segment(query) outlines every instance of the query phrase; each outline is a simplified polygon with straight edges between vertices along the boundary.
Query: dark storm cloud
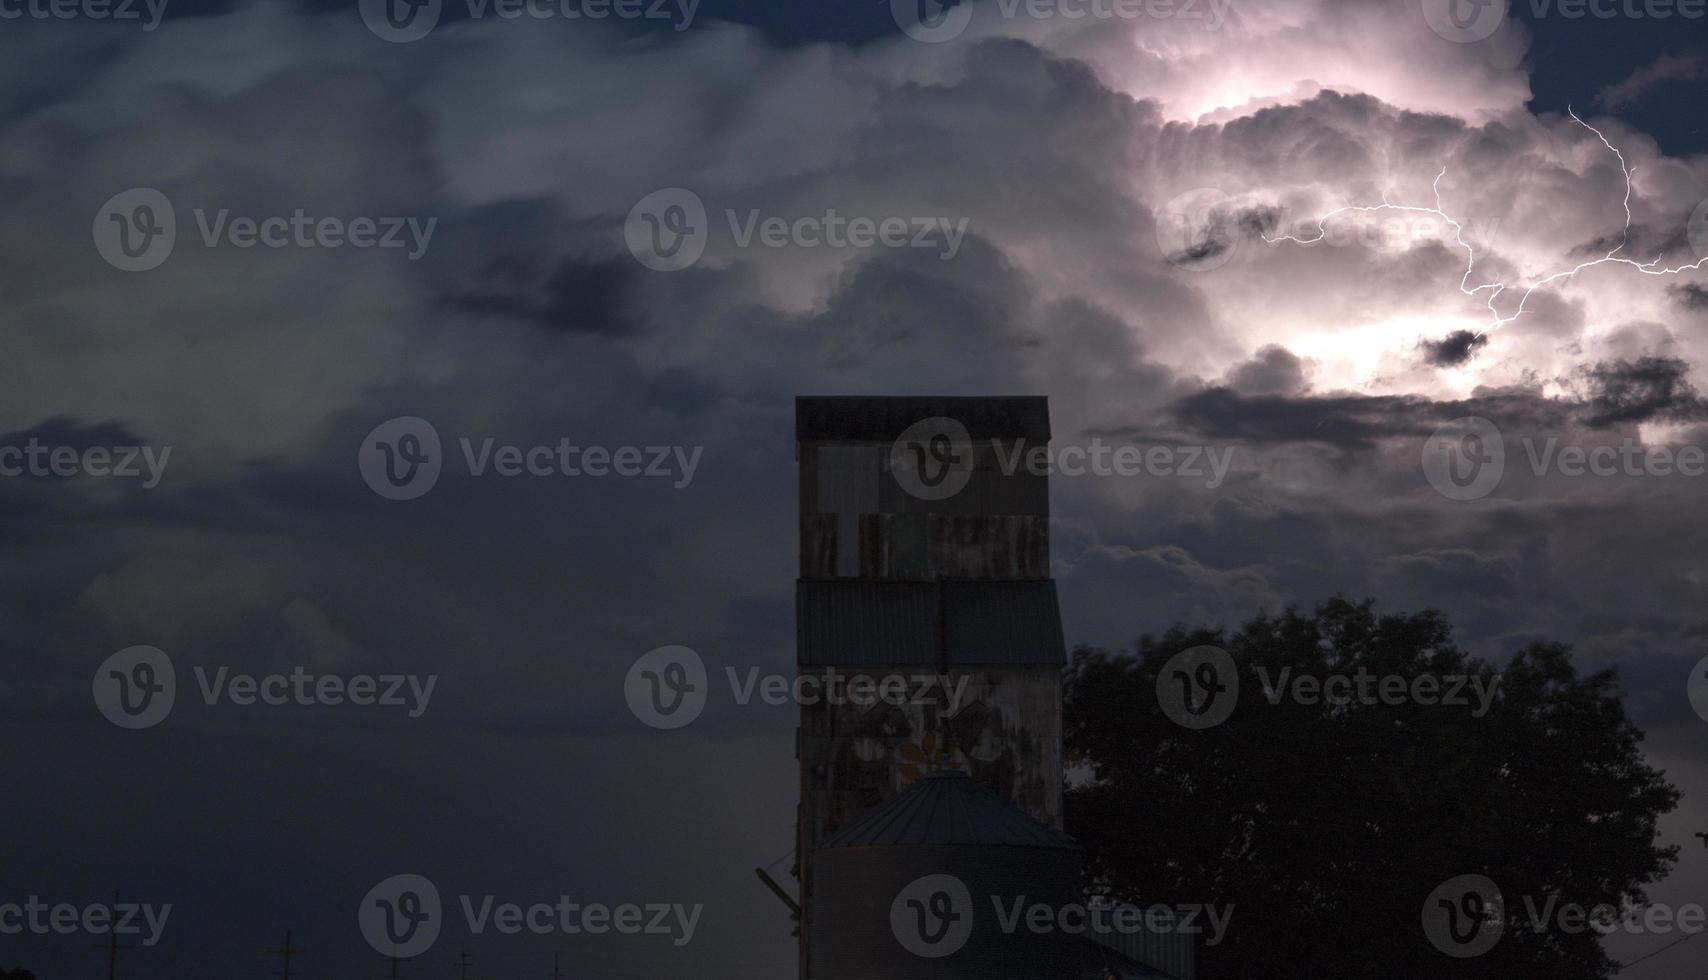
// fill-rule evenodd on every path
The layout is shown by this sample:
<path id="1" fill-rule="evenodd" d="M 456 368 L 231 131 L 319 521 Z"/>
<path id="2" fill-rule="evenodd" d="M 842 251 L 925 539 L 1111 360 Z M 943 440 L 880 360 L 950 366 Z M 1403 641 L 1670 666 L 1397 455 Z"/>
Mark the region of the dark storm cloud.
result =
<path id="1" fill-rule="evenodd" d="M 1426 363 L 1438 367 L 1455 367 L 1470 361 L 1478 349 L 1487 346 L 1488 338 L 1486 334 L 1460 329 L 1438 340 L 1425 341 L 1420 344 Z"/>
<path id="2" fill-rule="evenodd" d="M 1567 406 L 1524 392 L 1485 392 L 1462 402 L 1436 401 L 1414 396 L 1367 396 L 1343 394 L 1299 397 L 1268 395 L 1246 397 L 1226 387 L 1211 387 L 1181 399 L 1169 409 L 1174 420 L 1202 438 L 1265 445 L 1297 443 L 1324 444 L 1355 453 L 1370 452 L 1386 440 L 1424 436 L 1448 420 L 1467 415 L 1481 415 L 1531 426 L 1561 424 L 1568 416 Z"/>
<path id="3" fill-rule="evenodd" d="M 1298 394 L 1307 384 L 1304 361 L 1280 345 L 1266 345 L 1257 352 L 1253 359 L 1234 368 L 1227 375 L 1227 385 L 1243 396 L 1284 395 Z"/>
<path id="4" fill-rule="evenodd" d="M 1594 428 L 1656 420 L 1675 421 L 1695 421 L 1708 416 L 1708 406 L 1698 397 L 1695 387 L 1688 379 L 1688 366 L 1679 358 L 1643 357 L 1632 361 L 1601 362 L 1582 369 L 1581 378 L 1587 393 L 1584 421 Z"/>
<path id="5" fill-rule="evenodd" d="M 1708 289 L 1696 283 L 1684 283 L 1669 288 L 1669 292 L 1679 304 L 1688 309 L 1695 311 L 1701 311 L 1708 310 Z"/>
<path id="6" fill-rule="evenodd" d="M 615 256 L 599 259 L 562 259 L 544 266 L 536 256 L 501 256 L 490 259 L 470 276 L 470 282 L 453 287 L 447 301 L 452 308 L 464 313 L 518 318 L 551 332 L 584 333 L 607 336 L 626 336 L 641 328 L 632 301 L 645 271 L 629 259 Z"/>

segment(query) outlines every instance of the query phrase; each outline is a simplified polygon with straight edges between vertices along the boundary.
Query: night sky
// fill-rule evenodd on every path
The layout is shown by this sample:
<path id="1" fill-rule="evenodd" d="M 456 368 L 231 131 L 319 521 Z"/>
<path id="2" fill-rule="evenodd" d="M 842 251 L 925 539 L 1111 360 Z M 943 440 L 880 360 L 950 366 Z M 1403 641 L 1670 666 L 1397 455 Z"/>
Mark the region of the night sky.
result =
<path id="1" fill-rule="evenodd" d="M 554 949 L 571 978 L 793 976 L 788 914 L 751 871 L 787 872 L 796 798 L 795 709 L 716 696 L 692 726 L 663 732 L 639 722 L 623 695 L 631 664 L 662 645 L 691 646 L 713 671 L 793 673 L 797 525 L 793 401 L 797 394 L 1049 395 L 1055 444 L 1194 445 L 1232 456 L 1226 476 L 1058 476 L 1051 485 L 1052 555 L 1068 641 L 1121 649 L 1178 621 L 1218 625 L 1343 594 L 1393 610 L 1442 609 L 1466 648 L 1498 663 L 1535 638 L 1572 643 L 1583 669 L 1616 663 L 1649 760 L 1685 793 L 1662 827 L 1682 857 L 1652 901 L 1708 899 L 1708 719 L 1692 710 L 1686 679 L 1708 652 L 1708 475 L 1534 472 L 1540 446 L 1677 448 L 1708 443 L 1708 269 L 1688 269 L 1708 255 L 1708 18 L 1568 17 L 1523 0 L 1489 37 L 1459 44 L 1432 31 L 1418 0 L 1233 0 L 1224 20 L 1003 18 L 997 0 L 974 0 L 966 31 L 936 44 L 916 40 L 875 0 L 703 0 L 690 21 L 478 18 L 455 0 L 428 37 L 394 43 L 366 27 L 355 3 L 170 3 L 161 24 L 0 18 L 0 447 L 171 447 L 158 478 L 44 473 L 0 476 L 0 607 L 11 667 L 0 687 L 0 761 L 11 803 L 0 818 L 0 901 L 171 903 L 161 942 L 121 953 L 119 977 L 263 978 L 287 928 L 304 947 L 303 977 L 379 978 L 387 968 L 356 927 L 363 895 L 390 875 L 424 874 L 453 898 L 705 905 L 690 943 L 657 936 L 469 937 L 457 920 L 406 977 L 450 978 L 456 950 L 475 958 L 470 980 L 547 977 Z M 205 704 L 195 671 L 437 678 L 427 707 Z M 164 650 L 177 670 L 172 715 L 144 731 L 110 724 L 90 696 L 106 659 L 137 645 Z M 1470 500 L 1437 490 L 1420 462 L 1430 439 L 1468 416 L 1491 420 L 1505 439 L 1505 478 Z M 474 475 L 470 447 L 635 447 L 665 475 Z M 388 497 L 365 464 L 377 426 L 422 418 L 442 440 L 443 474 L 414 500 Z M 744 222 L 827 214 L 929 228 L 927 246 L 744 242 Z M 686 268 L 649 265 L 641 203 L 674 187 L 702 203 L 709 240 Z M 106 969 L 91 935 L 0 935 L 0 964 L 58 980 Z M 169 258 L 124 258 L 125 237 L 145 187 L 170 202 L 177 229 Z M 243 245 L 242 219 L 339 218 L 351 242 Z M 1696 942 L 1622 974 L 1656 980 L 1701 963 Z M 354 245 L 356 218 L 396 230 L 398 247 Z M 1613 955 L 1633 959 L 1660 943 L 1617 938 Z"/>

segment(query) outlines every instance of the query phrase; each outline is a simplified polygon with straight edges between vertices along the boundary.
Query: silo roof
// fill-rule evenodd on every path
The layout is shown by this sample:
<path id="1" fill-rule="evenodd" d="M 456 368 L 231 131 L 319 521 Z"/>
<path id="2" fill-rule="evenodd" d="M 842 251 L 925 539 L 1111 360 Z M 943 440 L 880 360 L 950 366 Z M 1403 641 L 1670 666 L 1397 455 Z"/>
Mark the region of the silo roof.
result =
<path id="1" fill-rule="evenodd" d="M 845 397 L 797 396 L 796 401 L 797 442 L 890 442 L 923 418 L 948 417 L 960 422 L 973 440 L 1024 438 L 1033 443 L 1046 443 L 1051 439 L 1047 398 L 1043 396 L 1002 396 L 980 397 L 946 396 L 849 396 Z"/>
<path id="2" fill-rule="evenodd" d="M 866 812 L 825 841 L 821 848 L 956 845 L 1081 850 L 1080 845 L 1071 837 L 1031 817 L 1002 797 L 960 771 L 944 771 L 928 774 L 907 791 Z"/>

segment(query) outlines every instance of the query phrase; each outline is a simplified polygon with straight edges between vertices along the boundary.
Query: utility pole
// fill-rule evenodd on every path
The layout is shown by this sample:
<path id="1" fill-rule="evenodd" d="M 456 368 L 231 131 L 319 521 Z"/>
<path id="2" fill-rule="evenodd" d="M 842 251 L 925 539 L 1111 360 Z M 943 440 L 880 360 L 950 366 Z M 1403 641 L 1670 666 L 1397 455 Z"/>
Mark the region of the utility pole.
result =
<path id="1" fill-rule="evenodd" d="M 389 968 L 386 980 L 404 980 L 398 969 L 400 960 L 396 955 L 385 957 L 389 963 Z"/>
<path id="2" fill-rule="evenodd" d="M 286 980 L 290 980 L 293 975 L 291 971 L 291 959 L 293 952 L 306 952 L 306 950 L 292 949 L 292 932 L 288 929 L 283 947 L 263 950 L 263 955 L 282 956 L 282 970 L 274 975 Z"/>
<path id="3" fill-rule="evenodd" d="M 468 969 L 472 964 L 472 960 L 466 950 L 459 951 L 457 958 L 452 964 L 459 969 L 459 980 L 468 980 Z"/>
<path id="4" fill-rule="evenodd" d="M 559 961 L 560 953 L 554 950 L 553 957 L 553 968 L 550 975 L 552 980 L 562 980 L 562 975 L 559 966 Z"/>
<path id="5" fill-rule="evenodd" d="M 118 942 L 117 929 L 110 929 L 108 942 L 103 946 L 96 946 L 95 949 L 105 951 L 108 956 L 108 967 L 107 980 L 116 980 L 116 972 L 119 949 L 127 949 L 132 947 L 122 945 Z M 120 895 L 119 891 L 115 889 L 113 900 L 113 908 L 116 914 L 119 905 Z"/>

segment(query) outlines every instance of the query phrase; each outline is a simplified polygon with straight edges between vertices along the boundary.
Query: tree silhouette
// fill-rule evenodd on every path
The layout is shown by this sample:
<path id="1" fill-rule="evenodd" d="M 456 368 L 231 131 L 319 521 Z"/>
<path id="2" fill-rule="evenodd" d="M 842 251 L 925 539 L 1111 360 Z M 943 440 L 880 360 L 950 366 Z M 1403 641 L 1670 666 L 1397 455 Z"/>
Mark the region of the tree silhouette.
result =
<path id="1" fill-rule="evenodd" d="M 1259 616 L 1233 632 L 1176 627 L 1159 639 L 1144 637 L 1132 656 L 1081 647 L 1067 672 L 1066 753 L 1089 777 L 1068 788 L 1067 828 L 1085 845 L 1093 891 L 1118 901 L 1233 905 L 1229 934 L 1216 946 L 1199 945 L 1199 977 L 1220 978 L 1604 978 L 1615 970 L 1592 929 L 1568 932 L 1554 915 L 1535 925 L 1532 910 L 1641 904 L 1645 885 L 1665 875 L 1678 850 L 1658 846 L 1657 819 L 1676 805 L 1680 794 L 1641 759 L 1642 733 L 1627 720 L 1614 670 L 1579 676 L 1564 645 L 1533 642 L 1500 671 L 1455 647 L 1449 623 L 1438 612 L 1377 616 L 1372 604 L 1335 599 L 1308 613 Z M 1497 684 L 1486 715 L 1476 705 L 1315 702 L 1265 690 L 1286 667 L 1290 677 L 1358 673 L 1407 678 L 1467 675 Z M 1158 702 L 1157 675 L 1171 656 L 1200 644 L 1223 648 L 1239 674 L 1238 705 L 1225 722 L 1197 731 L 1173 722 Z M 1422 914 L 1433 890 L 1466 873 L 1487 876 L 1503 898 L 1489 922 L 1505 928 L 1492 949 L 1470 958 L 1449 958 L 1427 936 Z"/>

